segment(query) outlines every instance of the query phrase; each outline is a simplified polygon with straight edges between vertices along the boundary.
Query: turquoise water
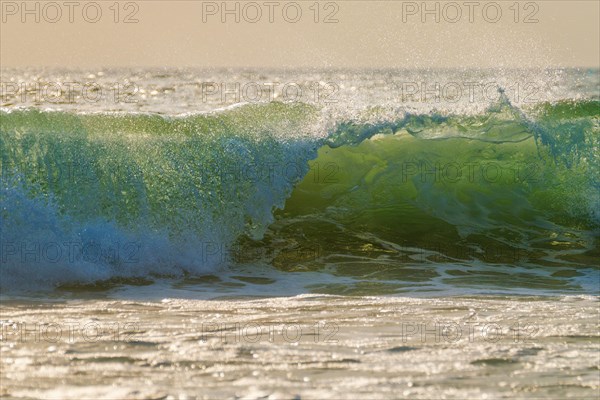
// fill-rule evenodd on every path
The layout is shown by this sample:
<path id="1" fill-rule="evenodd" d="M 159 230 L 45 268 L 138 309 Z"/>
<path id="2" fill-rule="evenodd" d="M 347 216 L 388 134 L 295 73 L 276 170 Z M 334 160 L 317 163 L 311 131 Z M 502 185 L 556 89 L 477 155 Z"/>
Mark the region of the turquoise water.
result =
<path id="1" fill-rule="evenodd" d="M 0 91 L 0 397 L 80 399 L 307 398 L 379 399 L 416 398 L 597 398 L 599 369 L 599 202 L 600 78 L 598 70 L 296 71 L 117 70 L 83 71 L 2 70 L 3 81 L 25 86 L 22 92 Z M 235 96 L 204 95 L 205 82 L 274 87 L 278 97 L 240 102 Z M 49 95 L 44 84 L 76 81 L 97 83 L 96 91 Z M 443 87 L 476 87 L 473 93 L 430 95 L 435 83 Z M 291 100 L 280 93 L 287 82 L 302 89 L 303 96 Z M 114 98 L 115 83 L 127 93 L 126 100 Z"/>
<path id="2" fill-rule="evenodd" d="M 159 279 L 172 279 L 182 286 L 201 282 L 203 287 L 252 292 L 256 289 L 278 292 L 277 284 L 291 276 L 301 281 L 294 290 L 334 294 L 461 293 L 598 293 L 600 100 L 593 94 L 597 84 L 597 71 L 570 71 L 563 79 L 562 93 L 534 102 L 521 103 L 507 85 L 491 100 L 391 102 L 390 92 L 375 85 L 382 77 L 375 72 L 351 79 L 367 96 L 343 96 L 335 103 L 268 101 L 183 114 L 147 111 L 148 102 L 135 105 L 143 110 L 114 110 L 105 104 L 49 104 L 5 105 L 0 114 L 2 248 L 0 272 L 2 290 L 13 291 L 151 283 Z M 173 76 L 153 78 L 178 88 Z M 539 77 L 547 87 L 556 89 L 556 81 Z M 170 99 L 163 93 L 159 109 Z"/>

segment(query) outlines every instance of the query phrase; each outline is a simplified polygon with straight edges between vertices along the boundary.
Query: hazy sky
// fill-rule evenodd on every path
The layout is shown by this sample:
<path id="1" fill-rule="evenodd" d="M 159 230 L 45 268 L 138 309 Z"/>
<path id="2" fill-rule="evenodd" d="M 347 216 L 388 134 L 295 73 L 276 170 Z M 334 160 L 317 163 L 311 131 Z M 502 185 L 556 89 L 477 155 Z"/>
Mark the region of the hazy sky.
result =
<path id="1" fill-rule="evenodd" d="M 422 2 L 360 0 L 327 1 L 323 0 L 269 1 L 169 1 L 165 0 L 121 1 L 116 8 L 114 0 L 37 2 L 2 1 L 0 37 L 1 66 L 53 66 L 76 67 L 127 66 L 286 67 L 475 67 L 600 66 L 600 1 L 488 1 L 426 2 L 427 14 Z"/>

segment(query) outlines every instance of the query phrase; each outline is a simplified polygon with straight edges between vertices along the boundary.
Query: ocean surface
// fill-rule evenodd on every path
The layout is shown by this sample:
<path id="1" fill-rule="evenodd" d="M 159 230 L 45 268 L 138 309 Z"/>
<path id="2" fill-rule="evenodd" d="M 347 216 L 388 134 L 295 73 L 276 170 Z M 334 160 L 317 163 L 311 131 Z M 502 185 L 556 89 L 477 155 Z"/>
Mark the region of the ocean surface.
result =
<path id="1" fill-rule="evenodd" d="M 197 70 L 192 69 L 2 70 L 0 93 L 0 268 L 2 397 L 11 398 L 497 398 L 598 398 L 600 387 L 600 71 L 596 69 L 501 70 Z"/>

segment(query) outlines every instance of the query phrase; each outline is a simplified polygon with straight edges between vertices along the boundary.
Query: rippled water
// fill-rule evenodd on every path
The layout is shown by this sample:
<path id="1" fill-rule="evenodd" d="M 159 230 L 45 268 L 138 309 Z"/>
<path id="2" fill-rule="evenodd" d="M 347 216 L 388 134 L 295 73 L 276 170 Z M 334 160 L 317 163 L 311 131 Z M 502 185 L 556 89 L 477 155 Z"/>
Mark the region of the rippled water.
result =
<path id="1" fill-rule="evenodd" d="M 599 387 L 598 299 L 594 297 L 531 298 L 527 297 L 467 298 L 463 297 L 430 299 L 303 295 L 294 297 L 250 300 L 195 300 L 168 298 L 158 301 L 138 299 L 76 300 L 48 302 L 5 302 L 3 306 L 2 377 L 4 398 L 112 399 L 117 398 L 145 399 L 236 398 L 350 398 L 354 399 L 431 398 L 597 398 Z"/>

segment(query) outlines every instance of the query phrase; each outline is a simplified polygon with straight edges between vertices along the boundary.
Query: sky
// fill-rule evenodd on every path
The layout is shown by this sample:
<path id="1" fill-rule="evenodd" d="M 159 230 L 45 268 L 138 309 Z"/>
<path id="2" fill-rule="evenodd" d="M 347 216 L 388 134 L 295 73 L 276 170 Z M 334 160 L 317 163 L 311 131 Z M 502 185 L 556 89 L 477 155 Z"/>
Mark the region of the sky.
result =
<path id="1" fill-rule="evenodd" d="M 61 67 L 74 68 L 130 66 L 153 67 L 356 68 L 383 68 L 594 67 L 600 67 L 600 0 L 576 1 L 548 0 L 542 1 L 483 1 L 429 2 L 360 0 L 233 1 L 165 0 L 122 1 L 109 0 L 85 1 L 10 1 L 0 0 L 0 67 Z"/>

